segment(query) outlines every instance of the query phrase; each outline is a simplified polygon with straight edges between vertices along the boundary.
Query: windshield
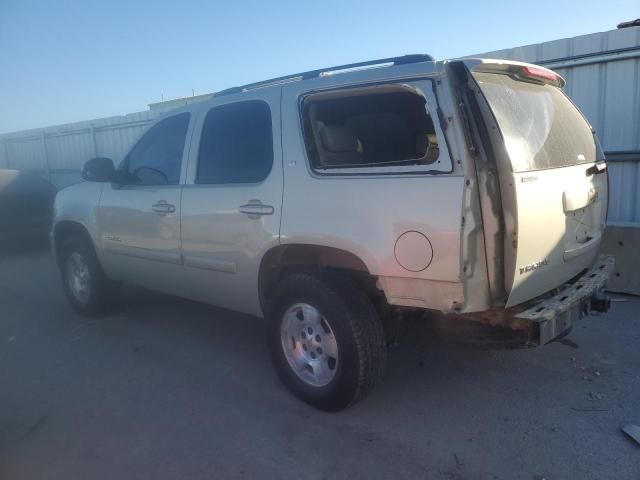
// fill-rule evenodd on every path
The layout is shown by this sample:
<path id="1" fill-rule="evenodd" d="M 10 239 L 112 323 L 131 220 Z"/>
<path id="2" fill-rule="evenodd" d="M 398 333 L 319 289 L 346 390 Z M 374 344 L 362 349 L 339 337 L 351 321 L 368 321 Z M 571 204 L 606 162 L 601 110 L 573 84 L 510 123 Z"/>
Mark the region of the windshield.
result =
<path id="1" fill-rule="evenodd" d="M 559 88 L 553 86 L 535 84 L 516 80 L 507 75 L 488 73 L 473 73 L 494 114 L 502 133 L 514 172 L 521 172 L 561 167 L 596 161 L 596 148 L 594 137 L 588 124 L 578 110 Z"/>

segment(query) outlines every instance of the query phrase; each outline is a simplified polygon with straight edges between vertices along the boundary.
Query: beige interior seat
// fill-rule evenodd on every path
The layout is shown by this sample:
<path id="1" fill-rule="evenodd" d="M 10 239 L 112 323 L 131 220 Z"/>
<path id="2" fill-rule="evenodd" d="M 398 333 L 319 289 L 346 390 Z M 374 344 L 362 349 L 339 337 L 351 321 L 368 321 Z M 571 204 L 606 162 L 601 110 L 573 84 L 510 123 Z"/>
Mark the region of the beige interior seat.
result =
<path id="1" fill-rule="evenodd" d="M 343 126 L 327 125 L 321 125 L 319 131 L 321 146 L 323 153 L 321 157 L 323 165 L 327 167 L 362 163 L 363 162 L 360 144 L 358 139 L 353 131 L 347 127 Z"/>

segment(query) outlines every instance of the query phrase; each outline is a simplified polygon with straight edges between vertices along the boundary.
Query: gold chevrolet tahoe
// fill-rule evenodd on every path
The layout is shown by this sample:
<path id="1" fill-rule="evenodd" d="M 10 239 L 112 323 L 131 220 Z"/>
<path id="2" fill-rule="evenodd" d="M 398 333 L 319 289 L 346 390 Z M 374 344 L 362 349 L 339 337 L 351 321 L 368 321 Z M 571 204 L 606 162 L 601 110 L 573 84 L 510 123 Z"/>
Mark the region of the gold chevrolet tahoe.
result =
<path id="1" fill-rule="evenodd" d="M 568 331 L 574 322 L 592 310 L 608 311 L 609 298 L 603 293 L 614 259 L 596 256 L 606 220 L 608 179 L 605 158 L 589 123 L 561 89 L 565 80 L 547 68 L 523 63 L 483 59 L 435 61 L 429 55 L 409 55 L 290 75 L 219 92 L 210 100 L 170 111 L 156 121 L 116 166 L 110 158 L 90 159 L 81 172 L 85 181 L 58 192 L 51 241 L 70 305 L 90 315 L 114 306 L 121 284 L 125 282 L 265 318 L 272 361 L 286 386 L 297 396 L 318 408 L 333 411 L 348 407 L 370 389 L 383 370 L 387 350 L 382 316 L 410 310 L 436 312 L 448 321 L 472 320 L 525 333 L 529 345 L 544 344 Z"/>

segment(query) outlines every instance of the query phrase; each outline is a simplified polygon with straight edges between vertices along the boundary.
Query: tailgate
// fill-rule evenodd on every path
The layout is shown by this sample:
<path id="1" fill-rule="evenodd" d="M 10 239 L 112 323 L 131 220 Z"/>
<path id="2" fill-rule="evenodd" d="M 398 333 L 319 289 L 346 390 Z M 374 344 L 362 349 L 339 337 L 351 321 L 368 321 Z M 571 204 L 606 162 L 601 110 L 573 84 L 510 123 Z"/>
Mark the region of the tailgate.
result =
<path id="1" fill-rule="evenodd" d="M 510 164 L 498 166 L 503 169 L 501 178 L 507 180 L 514 192 L 514 204 L 505 206 L 514 218 L 505 219 L 507 230 L 505 240 L 516 248 L 509 258 L 505 255 L 505 288 L 508 295 L 506 307 L 517 305 L 559 286 L 590 266 L 595 259 L 605 223 L 608 196 L 606 170 L 600 148 L 589 124 L 577 108 L 559 88 L 562 83 L 553 72 L 539 67 L 516 64 L 509 68 L 502 63 L 499 71 L 494 72 L 484 64 L 484 70 L 472 73 L 494 116 L 501 133 Z"/>
<path id="2" fill-rule="evenodd" d="M 586 176 L 587 165 L 578 165 L 570 167 L 526 173 L 513 173 L 517 202 L 517 242 L 516 257 L 507 306 L 515 305 L 546 292 L 570 279 L 592 264 L 595 258 L 604 227 L 606 207 L 606 180 L 603 175 Z"/>

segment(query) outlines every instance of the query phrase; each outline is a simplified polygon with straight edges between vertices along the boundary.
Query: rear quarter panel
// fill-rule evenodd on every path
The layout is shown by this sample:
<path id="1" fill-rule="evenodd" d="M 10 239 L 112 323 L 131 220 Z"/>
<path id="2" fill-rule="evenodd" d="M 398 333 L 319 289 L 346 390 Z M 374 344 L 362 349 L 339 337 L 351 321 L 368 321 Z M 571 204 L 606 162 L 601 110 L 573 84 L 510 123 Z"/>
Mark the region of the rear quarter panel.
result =
<path id="1" fill-rule="evenodd" d="M 421 285 L 430 285 L 429 281 L 445 285 L 456 285 L 456 291 L 461 291 L 460 257 L 461 218 L 464 184 L 464 177 L 461 171 L 454 170 L 451 174 L 375 175 L 371 176 L 357 175 L 342 176 L 318 175 L 310 168 L 303 139 L 299 107 L 302 96 L 309 91 L 311 82 L 300 82 L 284 86 L 282 111 L 283 133 L 284 197 L 281 230 L 281 244 L 308 244 L 328 246 L 348 251 L 361 259 L 371 274 L 390 279 L 414 279 L 424 281 Z M 428 238 L 433 251 L 433 257 L 427 267 L 420 271 L 408 271 L 398 263 L 394 250 L 398 239 L 404 232 L 418 231 Z M 444 134 L 438 125 L 437 132 L 442 144 L 441 154 L 450 160 L 450 155 L 444 141 Z M 343 86 L 336 80 L 336 87 Z"/>

